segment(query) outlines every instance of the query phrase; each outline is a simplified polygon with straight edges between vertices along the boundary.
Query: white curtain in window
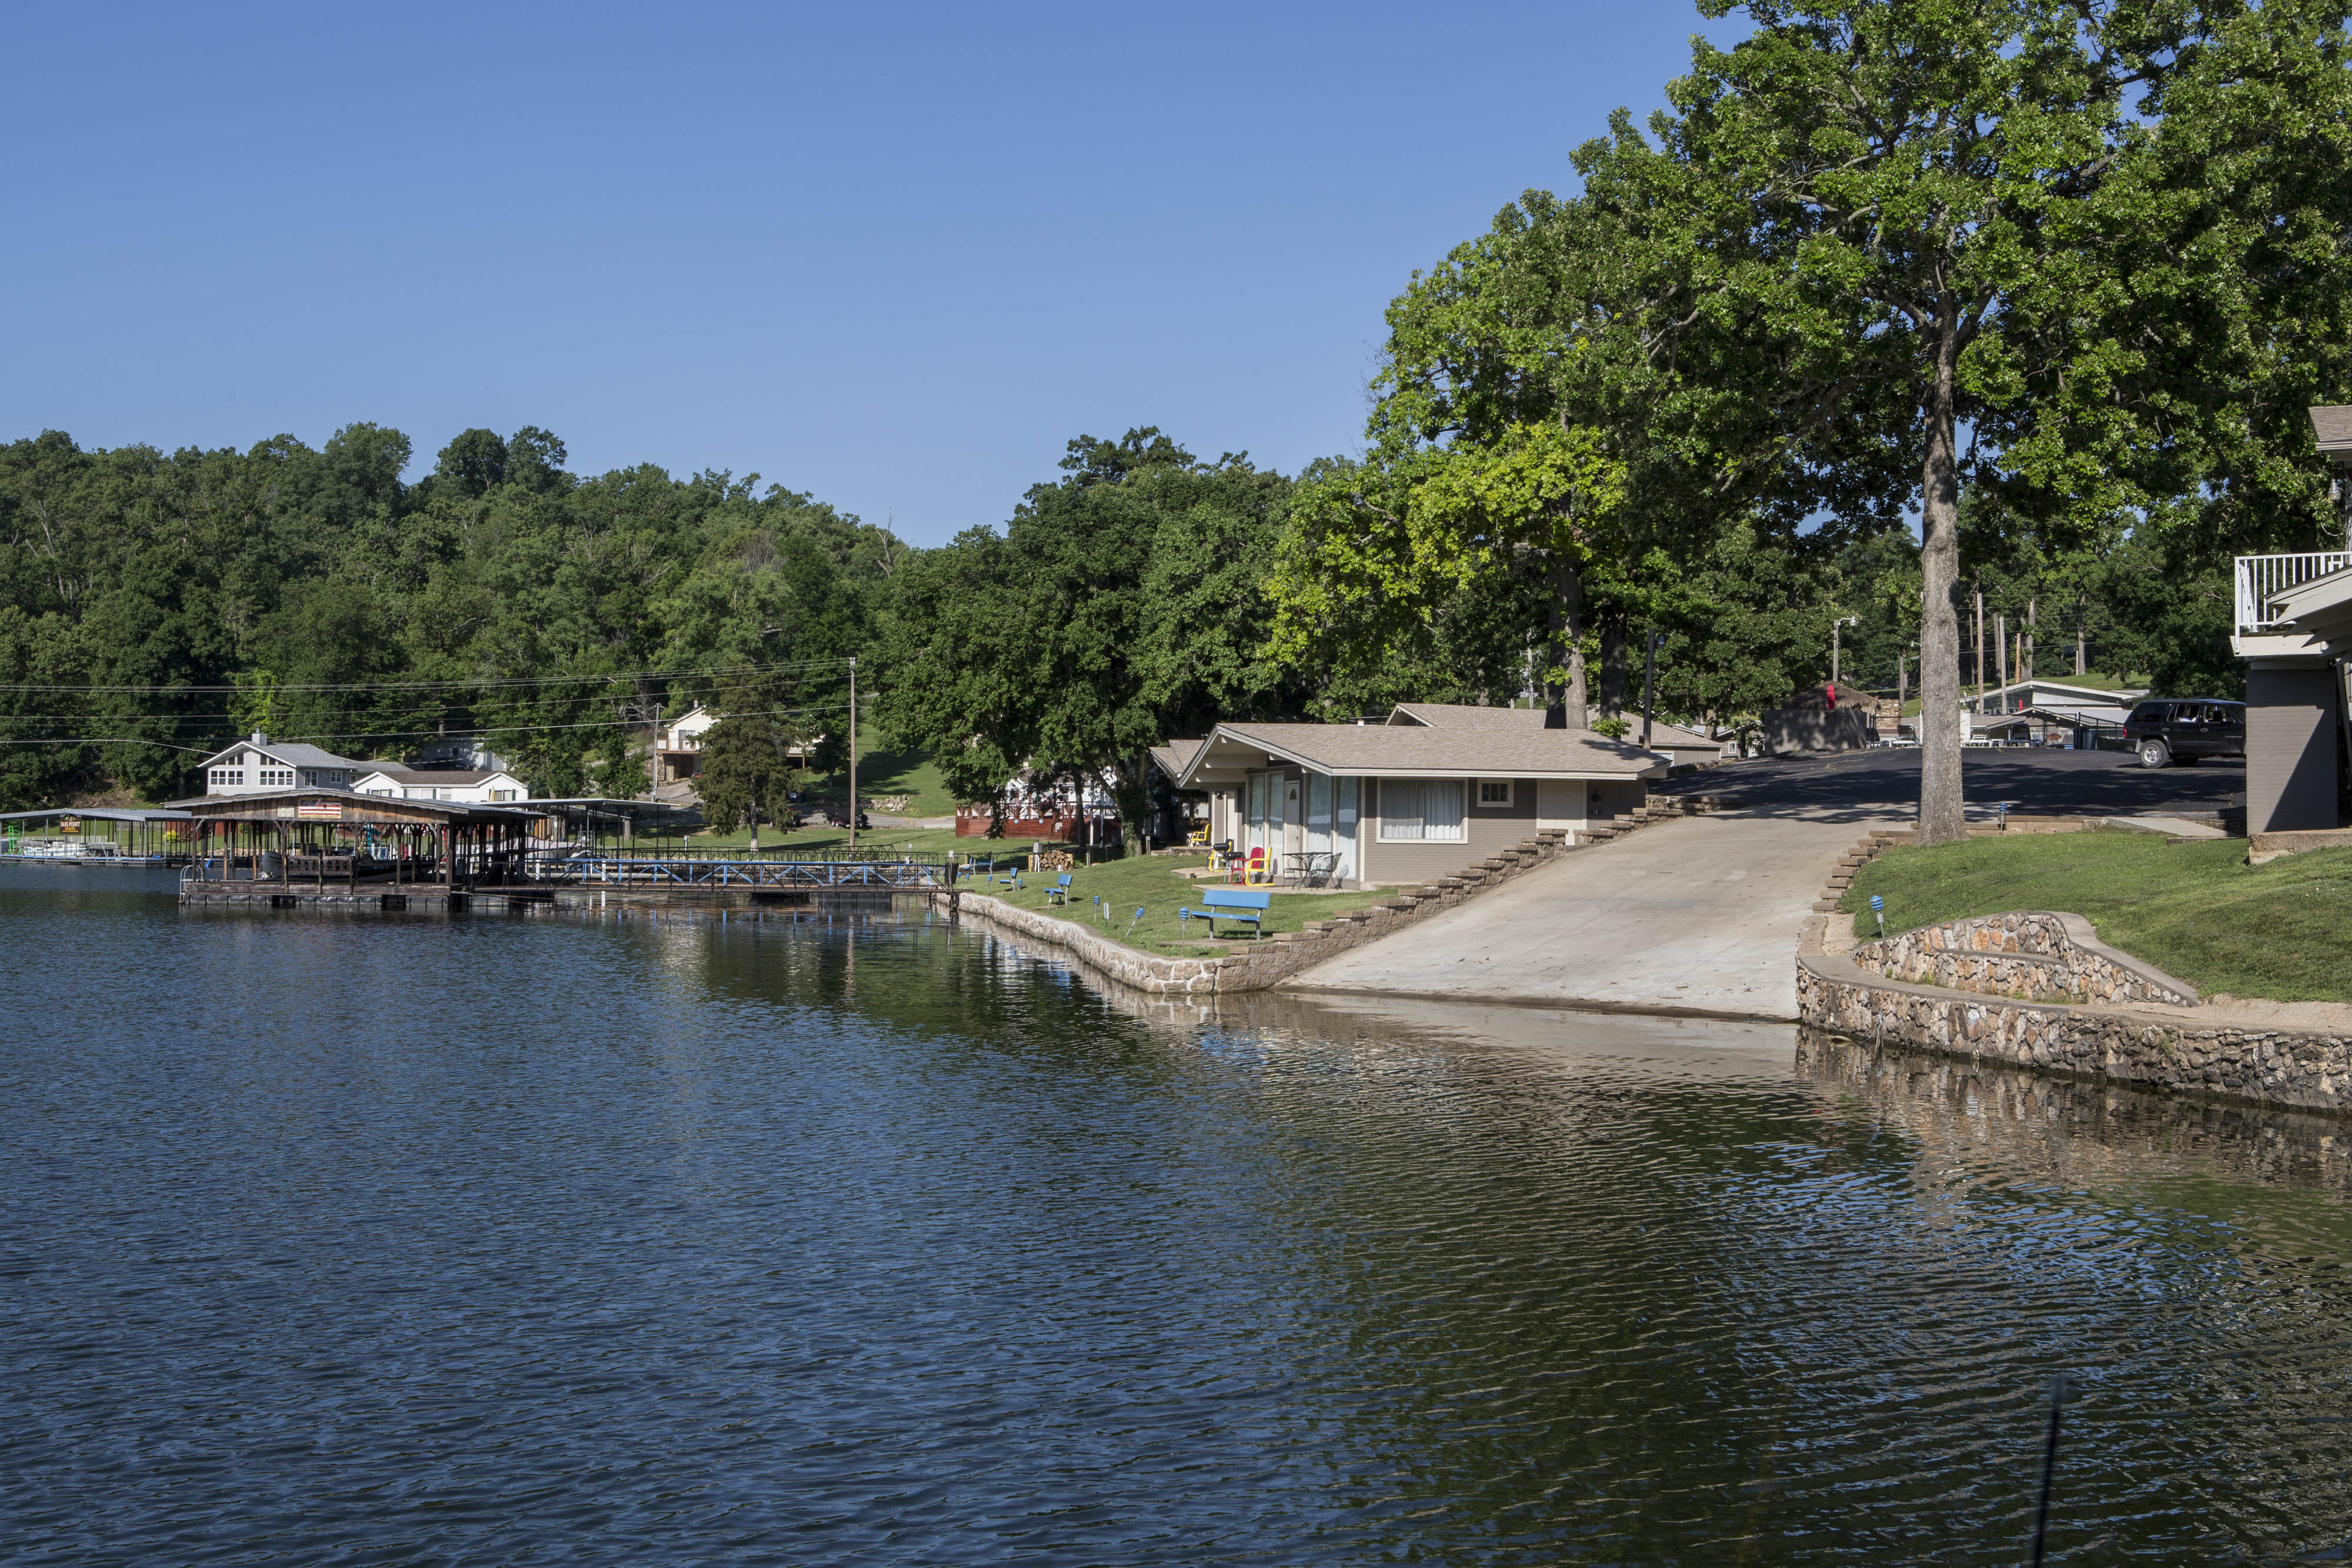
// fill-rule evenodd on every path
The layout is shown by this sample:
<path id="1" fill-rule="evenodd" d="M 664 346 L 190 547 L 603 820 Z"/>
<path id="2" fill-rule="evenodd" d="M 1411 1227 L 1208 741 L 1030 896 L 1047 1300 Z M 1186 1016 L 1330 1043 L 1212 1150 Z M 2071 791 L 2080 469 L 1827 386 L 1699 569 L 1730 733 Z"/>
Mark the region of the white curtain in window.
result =
<path id="1" fill-rule="evenodd" d="M 1464 787 L 1461 779 L 1433 780 L 1385 779 L 1381 786 L 1381 837 L 1386 840 L 1460 841 L 1464 839 Z"/>

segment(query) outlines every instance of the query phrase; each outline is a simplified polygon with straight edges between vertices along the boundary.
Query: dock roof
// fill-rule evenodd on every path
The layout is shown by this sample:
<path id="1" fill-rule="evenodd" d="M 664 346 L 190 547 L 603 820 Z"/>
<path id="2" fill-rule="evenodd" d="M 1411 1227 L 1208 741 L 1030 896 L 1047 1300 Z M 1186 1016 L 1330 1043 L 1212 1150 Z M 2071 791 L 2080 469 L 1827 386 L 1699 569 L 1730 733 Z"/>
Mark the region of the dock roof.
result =
<path id="1" fill-rule="evenodd" d="M 24 821 L 72 817 L 89 820 L 126 822 L 184 821 L 191 820 L 188 811 L 173 808 L 109 808 L 58 807 L 12 812 L 0 813 L 0 821 Z"/>
<path id="2" fill-rule="evenodd" d="M 300 788 L 235 796 L 198 798 L 169 804 L 194 821 L 432 821 L 460 825 L 520 822 L 541 813 L 518 807 L 358 794 L 345 789 Z M 341 808 L 329 816 L 330 806 Z"/>

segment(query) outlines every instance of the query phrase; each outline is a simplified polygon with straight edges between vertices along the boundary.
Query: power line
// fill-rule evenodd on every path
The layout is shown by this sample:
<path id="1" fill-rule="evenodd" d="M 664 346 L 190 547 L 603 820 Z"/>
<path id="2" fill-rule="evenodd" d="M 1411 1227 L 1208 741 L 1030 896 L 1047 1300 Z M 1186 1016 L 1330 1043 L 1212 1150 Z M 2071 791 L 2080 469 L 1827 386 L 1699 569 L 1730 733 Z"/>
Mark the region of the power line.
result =
<path id="1" fill-rule="evenodd" d="M 0 724 L 55 722 L 84 723 L 95 716 L 115 722 L 163 722 L 176 723 L 236 721 L 235 714 L 204 711 L 120 713 L 10 713 L 0 710 Z M 513 700 L 525 705 L 542 706 L 551 703 L 574 704 L 611 699 L 589 695 L 574 696 L 542 694 Z M 749 680 L 740 683 L 719 685 L 711 693 L 711 700 L 722 700 L 725 693 L 751 685 Z M 336 717 L 362 717 L 366 716 L 349 707 L 335 711 Z M 468 703 L 454 705 L 478 710 L 490 705 Z M 643 718 L 615 722 L 645 723 Z M 382 688 L 332 688 L 337 690 Z"/>
<path id="2" fill-rule="evenodd" d="M 224 737 L 211 747 L 190 747 L 168 742 L 132 737 L 26 738 L 0 738 L 0 746 L 70 746 L 121 744 L 156 746 L 206 754 L 238 743 L 242 737 Z M 360 731 L 273 737 L 273 743 L 307 744 L 329 740 L 427 738 L 444 737 L 445 730 L 417 730 L 414 731 Z M 582 729 L 638 728 L 645 721 L 609 719 L 558 725 L 480 726 L 480 734 L 490 736 Z M 727 718 L 801 716 L 846 711 L 847 704 L 729 714 Z"/>
<path id="3" fill-rule="evenodd" d="M 273 693 L 410 690 L 494 690 L 527 686 L 648 680 L 701 680 L 845 665 L 846 657 L 793 661 L 709 670 L 655 670 L 572 675 L 407 682 L 384 681 L 277 685 L 250 686 L 210 685 L 0 685 L 0 692 L 160 695 L 226 694 L 265 697 Z"/>

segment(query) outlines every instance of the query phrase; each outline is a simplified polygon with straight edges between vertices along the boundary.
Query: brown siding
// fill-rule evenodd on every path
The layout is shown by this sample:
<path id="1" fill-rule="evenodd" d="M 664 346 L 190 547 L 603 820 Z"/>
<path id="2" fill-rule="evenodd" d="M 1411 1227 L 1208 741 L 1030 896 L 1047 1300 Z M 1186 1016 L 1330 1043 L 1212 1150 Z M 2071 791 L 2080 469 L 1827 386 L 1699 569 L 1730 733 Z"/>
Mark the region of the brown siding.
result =
<path id="1" fill-rule="evenodd" d="M 2337 743 L 2332 674 L 2328 669 L 2252 669 L 2248 670 L 2246 725 L 2249 832 L 2336 828 L 2337 824 Z"/>
<path id="2" fill-rule="evenodd" d="M 1465 841 L 1382 841 L 1378 838 L 1379 818 L 1368 810 L 1360 820 L 1360 852 L 1365 863 L 1364 879 L 1376 883 L 1415 884 L 1454 873 L 1503 849 L 1512 847 L 1535 834 L 1535 781 L 1515 780 L 1512 804 L 1507 808 L 1484 808 L 1465 804 Z M 1475 801 L 1475 779 L 1465 780 L 1465 801 Z"/>

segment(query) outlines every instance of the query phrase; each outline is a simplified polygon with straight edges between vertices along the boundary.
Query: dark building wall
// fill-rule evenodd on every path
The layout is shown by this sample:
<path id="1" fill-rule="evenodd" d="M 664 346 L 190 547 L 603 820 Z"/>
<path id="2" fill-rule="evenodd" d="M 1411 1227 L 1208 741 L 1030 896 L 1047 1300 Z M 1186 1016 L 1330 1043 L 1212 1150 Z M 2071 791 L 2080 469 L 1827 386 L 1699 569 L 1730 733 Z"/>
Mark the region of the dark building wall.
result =
<path id="1" fill-rule="evenodd" d="M 1759 715 L 1765 751 L 1771 756 L 1803 751 L 1867 748 L 1874 737 L 1869 713 L 1856 706 L 1835 709 L 1790 708 L 1769 710 Z"/>
<path id="2" fill-rule="evenodd" d="M 2246 743 L 2249 832 L 2337 827 L 2337 743 L 2332 672 L 2328 669 L 2252 669 L 2247 675 Z"/>

